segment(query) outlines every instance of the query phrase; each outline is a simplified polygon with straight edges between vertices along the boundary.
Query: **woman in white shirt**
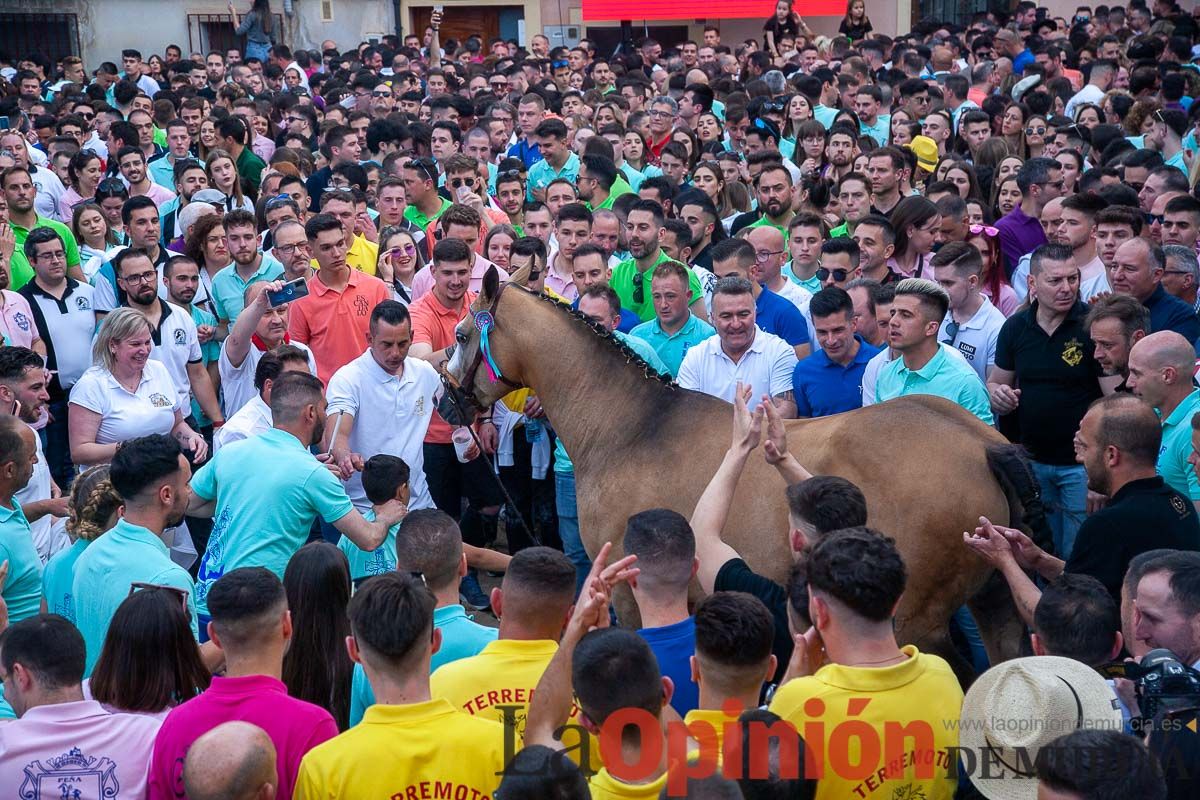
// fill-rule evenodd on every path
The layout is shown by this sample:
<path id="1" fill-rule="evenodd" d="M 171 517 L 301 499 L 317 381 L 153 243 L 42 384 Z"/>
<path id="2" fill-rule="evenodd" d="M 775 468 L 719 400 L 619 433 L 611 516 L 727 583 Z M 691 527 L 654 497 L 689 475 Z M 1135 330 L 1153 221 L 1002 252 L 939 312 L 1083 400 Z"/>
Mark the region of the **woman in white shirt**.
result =
<path id="1" fill-rule="evenodd" d="M 141 313 L 129 308 L 118 308 L 106 316 L 93 345 L 93 364 L 76 383 L 70 394 L 69 437 L 71 456 L 75 464 L 85 466 L 110 462 L 122 441 L 153 434 L 170 434 L 179 441 L 183 449 L 191 452 L 195 461 L 203 461 L 207 454 L 207 443 L 184 420 L 177 391 L 166 366 L 149 358 L 153 346 L 149 323 Z"/>

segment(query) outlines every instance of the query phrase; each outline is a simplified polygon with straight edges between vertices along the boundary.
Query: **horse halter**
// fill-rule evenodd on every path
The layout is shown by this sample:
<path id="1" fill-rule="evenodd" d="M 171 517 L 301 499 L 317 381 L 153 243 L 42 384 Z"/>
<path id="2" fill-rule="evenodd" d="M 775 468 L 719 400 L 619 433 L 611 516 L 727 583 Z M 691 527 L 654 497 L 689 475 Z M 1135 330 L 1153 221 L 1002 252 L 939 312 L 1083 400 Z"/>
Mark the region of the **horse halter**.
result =
<path id="1" fill-rule="evenodd" d="M 490 334 L 496 327 L 495 312 L 502 294 L 508 283 L 501 283 L 494 298 L 487 309 L 477 311 L 472 314 L 475 327 L 479 331 L 480 339 L 476 354 L 465 372 L 461 383 L 456 383 L 443 367 L 441 374 L 442 381 L 447 390 L 447 396 L 460 415 L 464 415 L 460 404 L 467 401 L 477 409 L 481 409 L 482 405 L 475 394 L 474 383 L 476 375 L 481 365 L 486 365 L 489 379 L 492 383 L 502 383 L 515 390 L 523 387 L 505 378 L 491 353 Z"/>

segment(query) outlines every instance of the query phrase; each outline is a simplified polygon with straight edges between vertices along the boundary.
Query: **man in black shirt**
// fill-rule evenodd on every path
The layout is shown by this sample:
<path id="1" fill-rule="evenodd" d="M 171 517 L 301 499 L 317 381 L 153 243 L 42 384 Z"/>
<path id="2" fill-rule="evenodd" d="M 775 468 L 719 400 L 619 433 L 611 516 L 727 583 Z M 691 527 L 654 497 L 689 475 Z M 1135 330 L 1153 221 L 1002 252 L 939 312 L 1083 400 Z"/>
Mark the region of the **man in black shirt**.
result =
<path id="1" fill-rule="evenodd" d="M 1087 470 L 1088 489 L 1110 496 L 1109 505 L 1084 520 L 1078 532 L 1074 550 L 1066 562 L 1045 552 L 1018 530 L 994 526 L 983 517 L 974 535 L 964 534 L 965 543 L 1000 571 L 1008 582 L 1023 618 L 1030 626 L 1040 593 L 1025 571 L 1030 569 L 1048 581 L 1065 572 L 1090 575 L 1098 579 L 1119 604 L 1123 578 L 1131 560 L 1140 553 L 1159 548 L 1194 551 L 1200 550 L 1200 524 L 1192 502 L 1167 486 L 1154 471 L 1161 441 L 1161 427 L 1157 416 L 1147 405 L 1129 394 L 1116 394 L 1094 403 L 1082 420 L 1075 441 L 1077 457 Z"/>
<path id="2" fill-rule="evenodd" d="M 759 444 L 762 433 L 762 419 L 746 409 L 751 389 L 739 386 L 734 413 L 733 442 L 723 461 L 698 501 L 691 520 L 699 565 L 696 576 L 706 594 L 724 591 L 738 591 L 754 595 L 767 606 L 775 621 L 773 651 L 778 661 L 776 680 L 781 678 L 791 656 L 793 641 L 788 629 L 787 594 L 783 587 L 766 577 L 755 573 L 733 548 L 720 538 L 737 484 L 750 454 Z M 782 419 L 771 403 L 763 403 L 767 428 L 763 455 L 778 471 L 786 484 L 789 509 L 789 545 L 794 561 L 818 537 L 835 530 L 866 525 L 867 518 L 866 499 L 858 487 L 844 479 L 832 476 L 813 476 L 787 451 L 786 432 Z"/>

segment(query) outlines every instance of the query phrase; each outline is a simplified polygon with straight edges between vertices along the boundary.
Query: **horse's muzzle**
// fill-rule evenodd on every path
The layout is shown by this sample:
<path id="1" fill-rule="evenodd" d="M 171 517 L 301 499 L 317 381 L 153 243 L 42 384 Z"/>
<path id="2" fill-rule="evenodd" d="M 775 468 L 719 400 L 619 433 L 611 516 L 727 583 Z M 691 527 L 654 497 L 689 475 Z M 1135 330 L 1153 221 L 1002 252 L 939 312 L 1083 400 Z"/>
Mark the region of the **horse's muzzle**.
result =
<path id="1" fill-rule="evenodd" d="M 437 410 L 442 419 L 452 426 L 461 426 L 470 425 L 474 420 L 479 410 L 475 402 L 459 387 L 454 385 L 443 376 L 443 393 L 437 405 Z"/>

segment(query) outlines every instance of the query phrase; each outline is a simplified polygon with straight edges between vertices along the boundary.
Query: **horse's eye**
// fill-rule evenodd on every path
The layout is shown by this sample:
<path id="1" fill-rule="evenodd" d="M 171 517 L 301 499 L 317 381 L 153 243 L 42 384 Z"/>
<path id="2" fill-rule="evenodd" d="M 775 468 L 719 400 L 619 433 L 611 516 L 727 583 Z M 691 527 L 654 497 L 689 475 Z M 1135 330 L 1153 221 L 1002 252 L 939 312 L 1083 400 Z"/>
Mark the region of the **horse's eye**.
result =
<path id="1" fill-rule="evenodd" d="M 466 345 L 468 338 L 464 333 L 460 331 L 456 331 L 455 336 L 456 342 L 460 345 Z"/>

